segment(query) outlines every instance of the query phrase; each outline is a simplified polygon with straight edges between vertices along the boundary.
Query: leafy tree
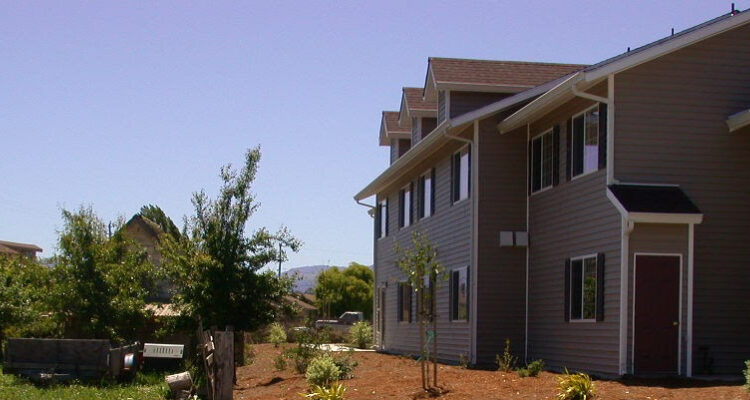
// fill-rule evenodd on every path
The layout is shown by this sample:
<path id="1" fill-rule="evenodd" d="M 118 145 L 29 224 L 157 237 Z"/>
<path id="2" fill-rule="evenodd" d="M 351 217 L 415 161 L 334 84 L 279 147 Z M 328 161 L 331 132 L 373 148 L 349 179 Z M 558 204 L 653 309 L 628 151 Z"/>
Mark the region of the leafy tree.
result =
<path id="1" fill-rule="evenodd" d="M 147 260 L 145 251 L 139 250 L 129 239 L 118 233 L 108 239 L 104 223 L 99 219 L 90 207 L 82 207 L 76 211 L 62 210 L 63 227 L 59 237 L 59 253 L 54 260 L 55 266 L 54 270 L 55 290 L 51 293 L 50 299 L 55 318 L 67 336 L 82 338 L 104 338 L 119 340 L 134 338 L 138 327 L 143 326 L 147 317 L 145 309 L 146 287 L 153 282 L 155 269 Z"/>
<path id="2" fill-rule="evenodd" d="M 156 205 L 143 205 L 139 212 L 140 215 L 150 220 L 160 226 L 163 232 L 177 239 L 182 235 L 175 224 L 164 212 L 161 208 Z"/>
<path id="3" fill-rule="evenodd" d="M 55 328 L 50 319 L 45 315 L 48 310 L 47 295 L 51 287 L 51 270 L 28 258 L 15 256 L 0 256 L 0 359 L 2 359 L 2 341 L 9 336 L 49 336 L 54 334 Z"/>
<path id="4" fill-rule="evenodd" d="M 347 311 L 362 311 L 366 319 L 371 319 L 372 315 L 374 272 L 368 267 L 353 261 L 346 269 L 340 269 L 336 267 L 322 271 L 317 277 L 317 283 L 315 289 L 316 300 L 320 309 L 329 317 L 336 317 Z"/>
<path id="5" fill-rule="evenodd" d="M 437 317 L 436 313 L 437 307 L 435 294 L 440 283 L 446 279 L 445 269 L 437 260 L 437 250 L 429 240 L 427 236 L 415 230 L 412 235 L 412 247 L 406 249 L 396 246 L 396 252 L 399 256 L 397 264 L 406 277 L 409 284 L 416 293 L 417 303 L 417 322 L 419 326 L 420 356 L 421 376 L 423 389 L 430 392 L 436 393 L 440 392 L 437 382 Z M 432 383 L 430 383 L 430 367 L 425 361 L 432 359 Z M 432 345 L 432 352 L 430 352 L 430 341 Z M 432 324 L 432 331 L 427 330 Z"/>
<path id="6" fill-rule="evenodd" d="M 279 313 L 283 296 L 290 291 L 292 279 L 276 277 L 272 272 L 260 273 L 260 269 L 270 262 L 286 259 L 286 249 L 298 250 L 300 242 L 283 227 L 273 234 L 263 227 L 250 233 L 246 231 L 247 224 L 259 206 L 251 189 L 256 175 L 261 154 L 259 148 L 246 151 L 244 167 L 238 172 L 229 165 L 222 167 L 220 175 L 222 184 L 218 197 L 212 200 L 203 190 L 193 195 L 194 215 L 187 217 L 184 235 L 178 238 L 168 236 L 161 242 L 162 260 L 176 286 L 174 301 L 180 305 L 183 313 L 206 326 L 233 326 L 237 332 L 254 330 L 273 321 Z"/>

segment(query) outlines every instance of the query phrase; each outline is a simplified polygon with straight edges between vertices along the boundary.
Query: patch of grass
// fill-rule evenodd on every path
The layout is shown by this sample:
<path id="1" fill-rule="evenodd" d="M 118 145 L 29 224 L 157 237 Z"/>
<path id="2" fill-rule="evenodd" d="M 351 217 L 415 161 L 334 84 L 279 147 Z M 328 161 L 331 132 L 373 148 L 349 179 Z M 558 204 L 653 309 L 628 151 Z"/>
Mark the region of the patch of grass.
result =
<path id="1" fill-rule="evenodd" d="M 57 384 L 49 386 L 38 386 L 24 379 L 11 375 L 2 375 L 2 369 L 0 369 L 0 399 L 7 400 L 97 400 L 101 399 L 116 400 L 160 400 L 165 399 L 168 392 L 168 388 L 161 374 L 139 374 L 133 383 L 117 383 L 105 381 L 97 384 L 74 382 L 67 384 Z"/>

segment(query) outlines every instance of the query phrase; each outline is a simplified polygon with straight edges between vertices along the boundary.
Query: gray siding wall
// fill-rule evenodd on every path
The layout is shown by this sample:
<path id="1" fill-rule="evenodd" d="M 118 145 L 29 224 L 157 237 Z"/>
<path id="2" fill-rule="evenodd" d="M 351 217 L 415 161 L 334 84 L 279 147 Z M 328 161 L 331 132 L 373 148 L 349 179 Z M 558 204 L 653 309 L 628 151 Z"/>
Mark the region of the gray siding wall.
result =
<path id="1" fill-rule="evenodd" d="M 686 225 L 682 224 L 667 225 L 663 224 L 636 224 L 635 229 L 630 233 L 629 242 L 628 319 L 629 323 L 627 352 L 628 356 L 627 368 L 632 374 L 633 368 L 633 348 L 634 340 L 633 335 L 634 319 L 633 308 L 635 284 L 635 253 L 646 253 L 661 254 L 665 253 L 678 254 L 682 256 L 681 271 L 682 276 L 681 289 L 681 304 L 680 313 L 682 324 L 680 329 L 681 333 L 680 344 L 681 357 L 680 362 L 682 375 L 686 372 L 686 338 L 687 332 L 686 328 L 687 296 L 687 264 L 688 242 L 688 229 Z"/>
<path id="2" fill-rule="evenodd" d="M 412 130 L 411 143 L 415 145 L 421 140 L 421 134 L 420 128 L 421 122 L 421 118 L 415 117 L 413 118 L 412 119 Z"/>
<path id="3" fill-rule="evenodd" d="M 503 353 L 505 338 L 510 339 L 512 352 L 523 362 L 525 314 L 525 281 L 526 247 L 499 247 L 499 232 L 503 230 L 512 231 L 526 231 L 526 135 L 516 134 L 499 135 L 496 126 L 499 120 L 492 118 L 480 122 L 479 127 L 477 170 L 479 181 L 478 218 L 477 325 L 477 362 L 482 365 L 495 363 L 495 355 Z"/>
<path id="4" fill-rule="evenodd" d="M 431 157 L 405 177 L 398 181 L 386 192 L 390 202 L 389 223 L 389 236 L 375 241 L 375 261 L 376 287 L 386 285 L 386 308 L 385 351 L 406 354 L 418 354 L 418 323 L 398 322 L 397 283 L 406 280 L 396 264 L 398 256 L 395 252 L 395 245 L 410 246 L 412 233 L 416 230 L 425 233 L 438 250 L 439 261 L 449 270 L 469 266 L 471 262 L 471 216 L 470 199 L 451 205 L 450 196 L 450 154 L 460 147 L 452 144 Z M 432 167 L 436 167 L 436 179 L 435 214 L 416 222 L 416 202 L 413 209 L 415 220 L 411 226 L 403 229 L 398 229 L 398 189 L 410 181 L 416 182 L 419 175 L 428 171 Z M 437 292 L 438 304 L 438 357 L 444 360 L 457 361 L 460 355 L 468 356 L 470 349 L 470 322 L 449 322 L 449 290 L 447 282 L 442 282 Z M 414 313 L 416 300 L 412 307 Z M 378 195 L 378 201 L 383 198 Z"/>
<path id="5" fill-rule="evenodd" d="M 392 164 L 397 160 L 399 156 L 398 151 L 398 140 L 396 139 L 390 139 L 390 163 Z"/>
<path id="6" fill-rule="evenodd" d="M 565 172 L 566 146 L 566 120 L 594 103 L 582 99 L 574 99 L 531 125 L 531 138 L 555 125 L 560 124 L 560 184 L 550 189 L 530 195 L 529 202 L 529 331 L 528 343 L 529 359 L 543 358 L 550 367 L 560 368 L 564 367 L 609 375 L 619 375 L 619 319 L 620 249 L 621 227 L 619 214 L 606 196 L 606 170 L 600 170 L 566 182 Z M 564 267 L 566 258 L 605 252 L 604 321 L 582 323 L 564 321 Z M 593 93 L 601 94 L 603 88 L 597 88 Z"/>
<path id="7" fill-rule="evenodd" d="M 729 133 L 725 121 L 729 115 L 750 107 L 750 26 L 746 25 L 619 74 L 615 78 L 615 167 L 616 178 L 628 182 L 678 183 L 705 214 L 703 223 L 695 227 L 695 261 L 693 365 L 695 374 L 708 372 L 700 348 L 708 348 L 708 358 L 713 360 L 713 373 L 739 374 L 744 359 L 750 359 L 750 299 L 747 295 L 750 279 L 748 233 L 750 222 L 750 136 L 746 132 Z"/>
<path id="8" fill-rule="evenodd" d="M 509 96 L 509 94 L 499 93 L 471 92 L 451 91 L 450 96 L 450 117 L 453 118 L 495 102 Z"/>
<path id="9" fill-rule="evenodd" d="M 420 139 L 423 139 L 428 135 L 436 128 L 437 124 L 437 119 L 435 118 L 430 118 L 424 117 L 426 118 L 422 118 L 420 126 L 421 136 L 420 134 Z"/>

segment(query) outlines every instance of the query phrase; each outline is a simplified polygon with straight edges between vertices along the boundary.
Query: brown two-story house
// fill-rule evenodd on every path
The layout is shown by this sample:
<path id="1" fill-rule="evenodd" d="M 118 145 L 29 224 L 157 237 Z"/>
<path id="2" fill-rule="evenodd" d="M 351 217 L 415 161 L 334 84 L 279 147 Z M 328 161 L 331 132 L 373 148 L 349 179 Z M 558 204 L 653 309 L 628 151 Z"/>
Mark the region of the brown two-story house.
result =
<path id="1" fill-rule="evenodd" d="M 509 338 L 514 352 L 525 360 L 543 358 L 551 368 L 567 368 L 612 376 L 627 374 L 739 374 L 743 360 L 750 358 L 750 301 L 745 293 L 750 284 L 750 248 L 744 241 L 750 213 L 750 69 L 750 12 L 734 12 L 591 66 L 430 59 L 422 100 L 437 101 L 436 127 L 419 141 L 412 137 L 409 148 L 354 198 L 359 201 L 375 196 L 376 329 L 381 350 L 409 354 L 417 353 L 412 294 L 395 264 L 394 244 L 408 245 L 411 230 L 424 231 L 438 249 L 438 258 L 449 269 L 450 282 L 438 291 L 439 357 L 452 362 L 464 355 L 475 364 L 489 364 Z M 400 119 L 410 111 L 403 101 Z"/>

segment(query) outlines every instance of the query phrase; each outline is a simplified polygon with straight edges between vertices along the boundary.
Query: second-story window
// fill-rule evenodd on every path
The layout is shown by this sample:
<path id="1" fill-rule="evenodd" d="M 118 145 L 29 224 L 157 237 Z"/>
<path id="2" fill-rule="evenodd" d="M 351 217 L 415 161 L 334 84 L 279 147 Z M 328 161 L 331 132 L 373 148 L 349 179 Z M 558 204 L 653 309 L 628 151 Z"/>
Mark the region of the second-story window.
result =
<path id="1" fill-rule="evenodd" d="M 377 208 L 376 214 L 376 218 L 377 230 L 378 238 L 382 238 L 387 236 L 388 232 L 388 200 L 381 200 Z"/>
<path id="2" fill-rule="evenodd" d="M 470 187 L 470 180 L 471 176 L 470 169 L 470 163 L 471 157 L 470 152 L 470 148 L 467 146 L 452 155 L 452 185 L 451 183 L 452 200 L 454 203 L 469 197 Z"/>
<path id="3" fill-rule="evenodd" d="M 421 176 L 420 175 L 418 187 L 418 218 L 421 219 L 431 215 L 434 213 L 435 192 L 435 168 Z"/>
<path id="4" fill-rule="evenodd" d="M 399 193 L 399 227 L 403 228 L 407 227 L 411 224 L 412 220 L 412 191 L 413 184 L 410 184 L 401 189 Z"/>
<path id="5" fill-rule="evenodd" d="M 553 128 L 533 138 L 530 144 L 530 185 L 531 193 L 537 192 L 550 187 L 558 183 L 559 143 L 559 127 Z"/>
<path id="6" fill-rule="evenodd" d="M 598 170 L 599 164 L 599 107 L 595 106 L 572 118 L 572 125 L 571 176 L 574 177 Z"/>

